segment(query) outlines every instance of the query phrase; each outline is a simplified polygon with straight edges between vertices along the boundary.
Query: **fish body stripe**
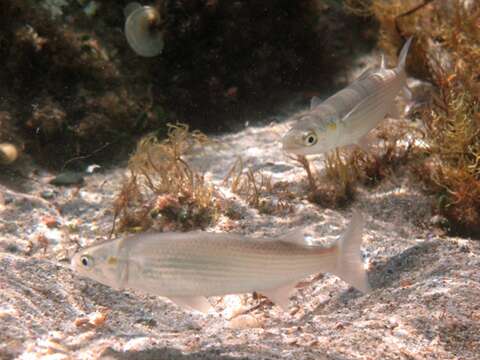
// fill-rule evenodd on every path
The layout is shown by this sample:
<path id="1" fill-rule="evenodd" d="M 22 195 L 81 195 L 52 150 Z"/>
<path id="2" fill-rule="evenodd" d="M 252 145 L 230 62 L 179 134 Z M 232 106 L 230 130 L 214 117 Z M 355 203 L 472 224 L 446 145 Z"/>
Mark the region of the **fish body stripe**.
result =
<path id="1" fill-rule="evenodd" d="M 349 101 L 353 106 L 343 108 L 340 112 L 343 117 L 357 104 L 364 100 L 366 101 L 362 105 L 346 118 L 339 117 L 338 122 L 340 126 L 340 133 L 338 136 L 338 146 L 346 145 L 359 138 L 376 126 L 385 116 L 394 104 L 395 97 L 401 89 L 402 83 L 399 77 L 390 75 L 387 79 L 381 79 L 381 81 L 366 83 L 369 79 L 363 80 L 353 86 L 357 87 L 362 86 L 363 96 L 357 95 L 356 101 Z M 370 91 L 367 94 L 366 88 Z"/>
<path id="2" fill-rule="evenodd" d="M 368 281 L 360 256 L 361 235 L 364 222 L 362 216 L 358 213 L 353 216 L 349 229 L 332 246 L 312 245 L 304 243 L 302 234 L 298 231 L 281 238 L 255 239 L 239 235 L 215 234 L 205 232 L 141 234 L 132 237 L 104 242 L 81 250 L 72 257 L 71 264 L 73 269 L 80 274 L 117 289 L 129 288 L 155 295 L 166 296 L 181 304 L 189 306 L 195 301 L 194 308 L 205 312 L 208 303 L 202 300 L 203 304 L 197 303 L 201 297 L 250 292 L 255 291 L 270 293 L 274 300 L 283 306 L 286 293 L 281 297 L 272 290 L 290 286 L 309 275 L 327 272 L 335 274 L 362 291 L 369 291 Z M 91 265 L 85 264 L 82 260 L 86 255 L 92 259 Z"/>
<path id="3" fill-rule="evenodd" d="M 411 37 L 402 49 L 397 67 L 390 69 L 385 69 L 384 64 L 375 70 L 369 69 L 365 71 L 351 84 L 328 98 L 320 104 L 316 101 L 311 103 L 311 108 L 294 116 L 296 121 L 282 139 L 283 150 L 298 155 L 307 155 L 327 152 L 333 149 L 347 145 L 362 143 L 361 139 L 385 117 L 395 106 L 395 98 L 406 84 L 405 61 L 411 41 Z M 305 143 L 305 135 L 313 132 L 317 135 L 317 140 L 313 143 Z"/>
<path id="4" fill-rule="evenodd" d="M 143 248 L 142 255 L 135 255 L 136 249 L 130 249 L 130 272 L 128 287 L 139 290 L 146 290 L 166 296 L 177 296 L 197 294 L 209 296 L 220 295 L 227 286 L 237 293 L 259 290 L 273 285 L 279 285 L 303 277 L 312 273 L 320 272 L 333 261 L 336 248 L 319 248 L 318 250 L 306 249 L 294 244 L 287 244 L 277 247 L 270 244 L 256 244 L 246 240 L 243 244 L 233 244 L 227 251 L 216 248 L 215 244 L 207 244 L 203 240 L 204 244 L 194 243 L 188 244 L 184 243 L 177 249 L 173 248 L 157 249 L 153 250 L 146 256 Z M 184 252 L 184 246 L 191 247 L 189 252 Z"/>

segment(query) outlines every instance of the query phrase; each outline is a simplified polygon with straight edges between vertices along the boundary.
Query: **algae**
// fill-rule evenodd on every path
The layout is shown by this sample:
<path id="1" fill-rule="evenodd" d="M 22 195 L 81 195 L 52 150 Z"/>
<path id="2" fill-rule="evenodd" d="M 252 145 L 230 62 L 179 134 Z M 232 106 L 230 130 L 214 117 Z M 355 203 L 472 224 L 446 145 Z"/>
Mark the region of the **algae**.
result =
<path id="1" fill-rule="evenodd" d="M 211 184 L 206 181 L 203 175 L 193 170 L 184 157 L 194 149 L 198 150 L 209 143 L 208 137 L 198 131 L 189 131 L 188 125 L 182 124 L 167 124 L 168 128 L 166 139 L 159 141 L 155 135 L 149 135 L 141 139 L 134 154 L 130 158 L 128 166 L 129 174 L 126 178 L 114 204 L 114 228 L 118 231 L 128 231 L 133 232 L 146 230 L 152 227 L 158 230 L 164 230 L 204 228 L 213 223 L 219 215 L 221 199 Z"/>

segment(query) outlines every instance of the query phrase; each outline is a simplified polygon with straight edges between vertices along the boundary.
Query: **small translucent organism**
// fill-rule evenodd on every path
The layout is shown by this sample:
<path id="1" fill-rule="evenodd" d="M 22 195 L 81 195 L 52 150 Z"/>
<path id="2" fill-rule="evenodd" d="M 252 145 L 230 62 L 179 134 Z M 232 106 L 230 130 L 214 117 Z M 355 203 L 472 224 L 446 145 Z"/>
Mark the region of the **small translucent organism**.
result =
<path id="1" fill-rule="evenodd" d="M 127 5 L 124 9 L 124 14 L 126 18 L 125 27 L 125 33 L 129 46 L 139 55 L 145 57 L 153 57 L 162 53 L 164 46 L 164 32 L 162 28 L 163 21 L 159 12 L 157 9 L 151 6 L 143 6 L 135 1 Z"/>

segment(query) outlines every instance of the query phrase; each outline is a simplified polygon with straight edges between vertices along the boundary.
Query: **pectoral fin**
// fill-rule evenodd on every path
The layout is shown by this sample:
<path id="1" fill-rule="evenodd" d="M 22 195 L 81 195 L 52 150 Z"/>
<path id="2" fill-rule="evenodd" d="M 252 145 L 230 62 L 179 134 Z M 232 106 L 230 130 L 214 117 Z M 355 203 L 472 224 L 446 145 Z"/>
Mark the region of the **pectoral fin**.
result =
<path id="1" fill-rule="evenodd" d="M 207 314 L 210 309 L 212 309 L 211 305 L 205 297 L 199 296 L 195 296 L 197 297 L 169 297 L 170 300 L 176 304 L 185 308 L 191 309 Z"/>
<path id="2" fill-rule="evenodd" d="M 117 290 L 121 290 L 125 289 L 126 286 L 128 281 L 129 268 L 129 264 L 125 262 L 122 263 L 118 265 L 118 269 L 116 274 L 117 286 L 114 288 Z"/>
<path id="3" fill-rule="evenodd" d="M 373 99 L 376 94 L 374 93 L 368 96 L 367 96 L 353 107 L 349 112 L 342 117 L 341 121 L 344 122 L 353 115 L 360 111 L 371 101 L 373 101 Z"/>
<path id="4" fill-rule="evenodd" d="M 295 289 L 296 282 L 294 283 L 289 283 L 273 289 L 260 291 L 277 305 L 281 307 L 284 311 L 288 311 L 289 299 Z"/>

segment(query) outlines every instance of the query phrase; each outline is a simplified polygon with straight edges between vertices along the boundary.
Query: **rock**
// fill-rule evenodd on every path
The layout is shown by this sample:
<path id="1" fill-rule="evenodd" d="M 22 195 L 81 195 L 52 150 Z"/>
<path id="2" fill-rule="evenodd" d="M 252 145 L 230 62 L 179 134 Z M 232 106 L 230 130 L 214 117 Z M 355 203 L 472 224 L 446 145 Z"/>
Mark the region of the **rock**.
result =
<path id="1" fill-rule="evenodd" d="M 157 321 L 153 318 L 140 318 L 135 321 L 136 324 L 141 324 L 146 326 L 152 328 L 156 327 L 158 325 Z"/>
<path id="2" fill-rule="evenodd" d="M 434 215 L 430 220 L 430 224 L 434 226 L 443 227 L 444 227 L 448 226 L 449 222 L 448 221 L 444 216 L 440 215 L 436 214 L 438 215 Z"/>
<path id="3" fill-rule="evenodd" d="M 262 327 L 262 323 L 254 316 L 250 314 L 244 314 L 246 315 L 241 315 L 234 318 L 229 322 L 229 327 L 233 329 L 241 329 L 256 328 L 260 328 Z"/>
<path id="4" fill-rule="evenodd" d="M 86 171 L 87 174 L 92 174 L 98 172 L 102 169 L 102 166 L 96 164 L 92 164 L 87 167 L 85 171 Z"/>
<path id="5" fill-rule="evenodd" d="M 81 174 L 73 172 L 65 172 L 60 174 L 50 181 L 50 184 L 57 186 L 65 186 L 82 185 L 84 182 L 84 178 Z"/>
<path id="6" fill-rule="evenodd" d="M 43 223 L 49 228 L 53 228 L 58 227 L 59 223 L 57 219 L 55 217 L 49 216 L 45 216 L 43 219 Z"/>
<path id="7" fill-rule="evenodd" d="M 53 199 L 56 195 L 56 193 L 54 191 L 50 190 L 44 190 L 46 191 L 42 191 L 40 194 L 41 197 L 47 200 Z"/>

